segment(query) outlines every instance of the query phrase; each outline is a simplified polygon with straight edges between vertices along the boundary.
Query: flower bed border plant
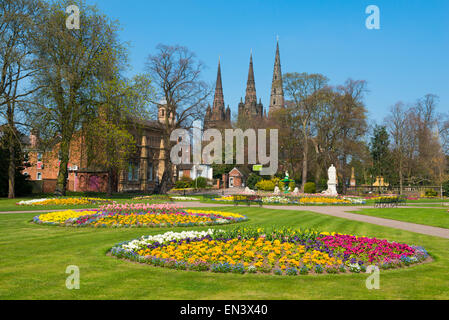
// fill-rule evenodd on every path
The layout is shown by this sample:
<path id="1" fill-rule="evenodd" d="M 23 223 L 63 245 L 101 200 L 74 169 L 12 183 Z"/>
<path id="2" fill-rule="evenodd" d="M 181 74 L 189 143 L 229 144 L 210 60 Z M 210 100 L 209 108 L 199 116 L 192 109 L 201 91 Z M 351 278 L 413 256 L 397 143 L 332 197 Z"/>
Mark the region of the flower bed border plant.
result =
<path id="1" fill-rule="evenodd" d="M 71 227 L 105 227 L 117 228 L 122 227 L 126 228 L 135 227 L 181 227 L 202 226 L 221 225 L 246 221 L 247 217 L 243 215 L 234 213 L 208 210 L 203 210 L 181 209 L 179 206 L 170 204 L 156 204 L 152 205 L 144 204 L 124 204 L 119 205 L 106 205 L 95 211 L 78 211 L 70 210 L 47 213 L 38 215 L 33 218 L 33 223 L 40 224 L 53 225 Z M 147 223 L 138 222 L 143 215 L 152 218 L 164 218 L 163 215 L 186 217 L 195 217 L 197 221 L 183 222 Z M 136 223 L 113 223 L 120 218 L 129 219 Z M 109 219 L 112 223 L 107 223 Z"/>
<path id="2" fill-rule="evenodd" d="M 256 273 L 293 276 L 297 275 L 316 274 L 358 273 L 365 272 L 368 265 L 375 265 L 381 269 L 396 269 L 430 261 L 430 256 L 424 248 L 373 238 L 319 232 L 311 230 L 297 231 L 285 228 L 268 230 L 245 228 L 225 230 L 190 231 L 179 233 L 169 232 L 152 236 L 146 236 L 136 239 L 119 243 L 112 247 L 109 254 L 115 257 L 152 265 L 180 270 L 205 271 L 220 273 Z M 322 261 L 323 257 L 338 257 L 327 261 L 341 261 L 337 264 L 315 263 L 300 263 L 286 267 L 278 262 L 284 258 L 278 258 L 277 264 L 270 264 L 266 262 L 259 264 L 234 263 L 224 262 L 212 263 L 198 259 L 191 261 L 173 258 L 139 254 L 146 250 L 153 250 L 167 246 L 188 245 L 203 241 L 207 243 L 213 241 L 224 243 L 225 247 L 229 242 L 246 240 L 255 241 L 262 237 L 266 241 L 275 244 L 293 244 L 313 250 L 313 254 L 317 255 L 313 261 Z M 371 244 L 373 249 L 367 253 L 359 251 Z M 305 255 L 311 252 L 306 250 Z M 171 246 L 169 252 L 173 252 Z M 379 254 L 384 255 L 379 258 Z"/>
<path id="3" fill-rule="evenodd" d="M 366 204 L 366 200 L 362 198 L 346 196 L 328 196 L 317 194 L 291 195 L 276 195 L 272 194 L 268 195 L 243 195 L 235 195 L 212 199 L 215 201 L 231 202 L 234 201 L 234 197 L 244 196 L 248 197 L 249 196 L 257 197 L 262 199 L 263 204 L 273 204 L 296 205 L 359 205 Z M 322 201 L 314 201 L 316 200 L 324 200 Z"/>
<path id="4" fill-rule="evenodd" d="M 94 198 L 85 197 L 81 197 L 69 198 L 64 197 L 60 198 L 47 198 L 27 200 L 23 200 L 16 203 L 16 205 L 23 206 L 66 206 L 87 205 L 103 204 L 110 203 L 114 203 L 114 201 L 110 199 Z"/>

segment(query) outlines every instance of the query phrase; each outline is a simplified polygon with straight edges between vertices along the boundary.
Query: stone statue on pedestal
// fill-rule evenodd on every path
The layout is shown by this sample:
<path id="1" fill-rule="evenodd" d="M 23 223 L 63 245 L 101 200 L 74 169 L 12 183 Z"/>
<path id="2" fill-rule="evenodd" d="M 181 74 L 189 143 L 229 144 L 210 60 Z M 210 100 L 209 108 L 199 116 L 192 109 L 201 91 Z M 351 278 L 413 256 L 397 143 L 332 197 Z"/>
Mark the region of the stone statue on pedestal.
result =
<path id="1" fill-rule="evenodd" d="M 328 183 L 327 181 L 328 189 L 325 191 L 323 191 L 323 194 L 333 196 L 337 196 L 338 194 L 337 190 L 336 189 L 337 182 L 336 169 L 333 164 L 332 164 L 330 168 L 328 170 Z"/>

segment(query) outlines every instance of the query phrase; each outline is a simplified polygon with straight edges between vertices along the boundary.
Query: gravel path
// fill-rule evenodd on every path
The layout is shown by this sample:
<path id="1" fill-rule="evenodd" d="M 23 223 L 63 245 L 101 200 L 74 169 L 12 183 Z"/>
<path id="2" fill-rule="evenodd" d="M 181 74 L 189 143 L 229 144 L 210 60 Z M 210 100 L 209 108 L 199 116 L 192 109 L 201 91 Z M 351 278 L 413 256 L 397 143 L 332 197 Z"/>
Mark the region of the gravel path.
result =
<path id="1" fill-rule="evenodd" d="M 307 211 L 333 216 L 346 219 L 374 224 L 423 234 L 433 236 L 449 239 L 449 229 L 430 226 L 382 218 L 351 213 L 348 211 L 357 211 L 364 208 L 371 208 L 366 206 L 302 206 L 264 205 L 263 208 L 282 210 Z M 231 205 L 223 204 L 217 204 L 194 202 L 177 202 L 177 204 L 186 207 L 228 207 Z M 0 212 L 0 214 L 27 213 L 42 213 L 56 211 L 60 211 L 61 209 L 57 210 L 46 210 L 24 211 L 20 211 Z M 82 209 L 86 211 L 91 209 Z M 413 207 L 417 209 L 421 207 Z"/>

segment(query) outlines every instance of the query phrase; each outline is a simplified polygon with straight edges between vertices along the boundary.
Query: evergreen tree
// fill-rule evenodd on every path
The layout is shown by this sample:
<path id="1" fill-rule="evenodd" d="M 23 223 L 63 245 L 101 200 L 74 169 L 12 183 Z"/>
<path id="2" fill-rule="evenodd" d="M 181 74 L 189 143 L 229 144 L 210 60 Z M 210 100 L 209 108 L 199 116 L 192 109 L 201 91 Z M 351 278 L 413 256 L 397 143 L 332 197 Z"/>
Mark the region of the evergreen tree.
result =
<path id="1" fill-rule="evenodd" d="M 372 169 L 372 174 L 374 178 L 381 176 L 387 181 L 389 181 L 391 170 L 391 156 L 389 148 L 390 143 L 389 139 L 389 135 L 387 131 L 385 126 L 377 125 L 374 127 L 373 134 L 370 144 L 370 152 L 372 159 L 373 164 Z"/>

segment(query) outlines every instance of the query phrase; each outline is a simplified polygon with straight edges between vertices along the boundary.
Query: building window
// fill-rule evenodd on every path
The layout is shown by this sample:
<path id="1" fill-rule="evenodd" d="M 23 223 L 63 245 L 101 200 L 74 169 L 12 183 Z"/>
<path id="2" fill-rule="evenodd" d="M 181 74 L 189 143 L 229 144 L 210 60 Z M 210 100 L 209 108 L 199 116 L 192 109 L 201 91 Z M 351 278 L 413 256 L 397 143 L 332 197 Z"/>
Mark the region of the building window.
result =
<path id="1" fill-rule="evenodd" d="M 37 172 L 37 175 L 36 180 L 42 180 L 42 173 L 41 172 Z"/>
<path id="2" fill-rule="evenodd" d="M 138 178 L 139 172 L 139 163 L 129 162 L 128 173 L 128 181 L 137 181 L 140 179 Z"/>
<path id="3" fill-rule="evenodd" d="M 43 157 L 43 156 L 42 152 L 38 152 L 37 155 L 37 161 L 42 161 Z"/>

